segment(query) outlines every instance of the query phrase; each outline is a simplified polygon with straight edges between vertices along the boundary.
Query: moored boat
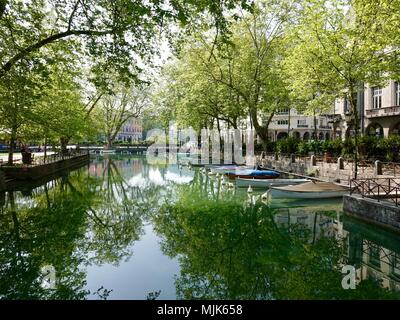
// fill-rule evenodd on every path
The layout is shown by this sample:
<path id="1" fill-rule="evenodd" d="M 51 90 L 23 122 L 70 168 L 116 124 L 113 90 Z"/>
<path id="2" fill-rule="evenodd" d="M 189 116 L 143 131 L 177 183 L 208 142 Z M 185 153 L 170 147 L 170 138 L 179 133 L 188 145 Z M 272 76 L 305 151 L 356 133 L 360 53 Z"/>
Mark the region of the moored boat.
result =
<path id="1" fill-rule="evenodd" d="M 205 167 L 209 169 L 211 173 L 215 174 L 220 173 L 220 174 L 224 174 L 238 170 L 247 170 L 245 169 L 253 170 L 253 168 L 249 167 L 234 165 L 224 165 L 220 166 L 211 166 Z"/>
<path id="2" fill-rule="evenodd" d="M 248 188 L 250 186 L 254 188 L 268 188 L 272 186 L 277 186 L 292 185 L 310 182 L 310 180 L 306 179 L 260 179 L 251 177 L 251 178 L 247 177 L 245 178 L 237 178 L 236 181 L 236 186 L 239 187 L 244 187 Z"/>
<path id="3" fill-rule="evenodd" d="M 348 192 L 348 188 L 337 184 L 332 183 L 320 182 L 309 182 L 298 185 L 293 185 L 281 187 L 274 187 L 272 186 L 268 192 L 272 198 L 295 199 L 314 199 L 335 198 L 339 198 Z"/>
<path id="4" fill-rule="evenodd" d="M 226 175 L 230 178 L 228 179 L 247 178 L 251 178 L 253 177 L 259 179 L 277 179 L 280 175 L 278 172 L 269 170 L 263 170 L 245 169 L 247 170 L 240 169 L 242 170 L 238 170 L 226 172 Z"/>
<path id="5" fill-rule="evenodd" d="M 189 161 L 188 165 L 194 168 L 201 168 L 205 167 L 205 164 L 204 164 L 197 162 L 198 163 L 190 161 Z"/>

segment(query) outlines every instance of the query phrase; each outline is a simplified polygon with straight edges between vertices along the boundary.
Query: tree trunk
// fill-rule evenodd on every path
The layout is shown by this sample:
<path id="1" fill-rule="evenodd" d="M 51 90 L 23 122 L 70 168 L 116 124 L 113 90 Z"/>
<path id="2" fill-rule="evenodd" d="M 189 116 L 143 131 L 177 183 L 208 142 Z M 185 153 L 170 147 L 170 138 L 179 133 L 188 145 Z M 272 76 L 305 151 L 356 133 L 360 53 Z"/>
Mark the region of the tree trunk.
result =
<path id="1" fill-rule="evenodd" d="M 238 128 L 238 122 L 237 124 L 238 120 L 236 117 L 235 117 L 232 122 L 232 125 L 235 130 L 239 129 Z"/>
<path id="2" fill-rule="evenodd" d="M 62 155 L 66 155 L 68 153 L 67 146 L 69 142 L 70 138 L 68 137 L 61 137 L 60 139 L 61 153 Z"/>
<path id="3" fill-rule="evenodd" d="M 111 149 L 114 141 L 110 138 L 111 139 L 107 139 L 107 144 L 106 148 L 109 149 Z"/>
<path id="4" fill-rule="evenodd" d="M 47 145 L 48 141 L 47 140 L 47 136 L 45 136 L 44 145 L 44 163 L 46 163 L 47 157 Z"/>
<path id="5" fill-rule="evenodd" d="M 113 135 L 110 133 L 108 134 L 107 135 L 107 143 L 106 147 L 107 149 L 111 149 L 114 143 L 116 136 L 117 135 Z"/>
<path id="6" fill-rule="evenodd" d="M 223 140 L 221 134 L 221 130 L 220 121 L 218 117 L 216 118 L 217 120 L 217 131 L 218 129 L 219 139 L 220 149 L 222 152 L 224 147 L 223 144 Z"/>
<path id="7" fill-rule="evenodd" d="M 253 110 L 251 112 L 250 110 L 250 115 L 251 121 L 255 130 L 257 135 L 259 136 L 262 141 L 263 145 L 265 145 L 268 141 L 268 128 L 269 122 L 266 128 L 262 126 L 258 123 L 257 114 L 257 112 Z"/>
<path id="8" fill-rule="evenodd" d="M 314 111 L 314 115 L 313 113 L 314 121 L 314 139 L 317 140 L 318 140 L 317 133 L 317 119 L 315 109 Z"/>
<path id="9" fill-rule="evenodd" d="M 107 149 L 111 149 L 115 141 L 120 130 L 120 128 L 118 129 L 116 129 L 114 133 L 108 133 L 107 136 Z"/>
<path id="10" fill-rule="evenodd" d="M 353 113 L 354 128 L 355 134 L 354 141 L 355 145 L 354 158 L 354 179 L 357 179 L 358 175 L 358 160 L 359 146 L 358 142 L 359 128 L 359 118 L 356 99 L 354 97 L 354 87 L 350 87 L 350 93 L 349 91 L 350 96 L 350 100 L 351 106 Z"/>
<path id="11" fill-rule="evenodd" d="M 14 126 L 13 125 L 11 132 L 10 141 L 8 157 L 8 165 L 11 166 L 13 165 L 13 161 L 14 149 L 15 151 L 14 147 L 16 140 L 17 132 L 17 128 Z"/>

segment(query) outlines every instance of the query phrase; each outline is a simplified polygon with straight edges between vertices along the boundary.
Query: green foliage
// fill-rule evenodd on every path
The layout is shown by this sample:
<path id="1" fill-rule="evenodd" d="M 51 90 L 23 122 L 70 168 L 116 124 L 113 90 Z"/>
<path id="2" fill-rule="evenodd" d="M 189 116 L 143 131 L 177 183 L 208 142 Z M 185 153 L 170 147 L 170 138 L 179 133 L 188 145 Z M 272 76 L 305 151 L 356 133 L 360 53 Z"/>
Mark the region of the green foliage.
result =
<path id="1" fill-rule="evenodd" d="M 62 176 L 39 188 L 29 189 L 29 184 L 25 186 L 25 195 L 17 192 L 6 193 L 1 203 L 0 230 L 0 299 L 30 299 L 86 299 L 90 293 L 87 289 L 85 268 L 91 265 L 111 264 L 117 265 L 132 255 L 132 244 L 139 239 L 142 233 L 144 215 L 150 213 L 159 196 L 157 187 L 129 187 L 123 175 L 123 169 L 127 167 L 131 168 L 131 158 L 116 157 L 112 159 L 93 160 L 92 167 L 102 170 L 92 170 L 89 176 L 87 167 Z M 52 265 L 56 272 L 56 290 L 47 290 L 41 287 L 41 267 Z M 106 289 L 100 295 L 106 299 L 111 291 Z"/>
<path id="2" fill-rule="evenodd" d="M 276 150 L 276 143 L 270 140 L 255 144 L 255 151 L 260 152 L 264 151 L 269 153 L 277 151 Z M 244 151 L 245 147 L 245 145 L 243 149 Z"/>
<path id="3" fill-rule="evenodd" d="M 111 94 L 103 94 L 99 100 L 92 115 L 99 124 L 101 133 L 103 134 L 107 142 L 107 147 L 112 147 L 116 140 L 119 133 L 128 121 L 140 117 L 144 111 L 149 105 L 150 96 L 149 87 L 145 85 L 127 86 L 117 82 L 114 78 L 114 92 Z"/>
<path id="4" fill-rule="evenodd" d="M 307 156 L 311 152 L 318 155 L 326 153 L 330 154 L 335 157 L 339 157 L 342 156 L 347 159 L 353 159 L 354 155 L 355 145 L 354 138 L 347 138 L 344 140 L 338 139 L 323 141 L 318 141 L 314 140 L 308 141 L 299 140 L 292 138 L 285 138 L 275 143 L 271 143 L 269 147 L 270 152 L 277 151 L 284 154 L 289 154 L 294 153 L 303 156 Z M 400 137 L 397 135 L 392 135 L 387 138 L 381 138 L 373 136 L 366 135 L 359 137 L 359 152 L 363 159 L 368 160 L 378 160 L 392 162 L 400 162 Z"/>
<path id="5" fill-rule="evenodd" d="M 381 148 L 386 151 L 384 153 L 385 155 L 385 160 L 391 162 L 400 162 L 400 136 L 396 135 L 390 135 L 388 138 L 379 140 Z M 378 154 L 377 152 L 375 155 Z"/>
<path id="6" fill-rule="evenodd" d="M 322 153 L 323 149 L 323 142 L 318 140 L 312 140 L 310 141 L 309 142 L 309 147 L 312 152 L 317 155 Z"/>
<path id="7" fill-rule="evenodd" d="M 357 111 L 354 104 L 353 96 L 357 91 L 359 83 L 370 82 L 376 83 L 386 76 L 382 71 L 386 57 L 384 51 L 386 45 L 381 41 L 375 39 L 379 35 L 377 26 L 378 22 L 365 17 L 367 6 L 360 1 L 335 0 L 328 3 L 322 0 L 306 1 L 307 8 L 299 11 L 298 23 L 292 25 L 290 29 L 288 39 L 291 50 L 289 55 L 285 62 L 285 69 L 294 94 L 307 103 L 305 108 L 312 112 L 319 109 L 330 109 L 334 98 L 341 95 L 349 98 L 353 114 L 357 117 Z M 347 9 L 351 6 L 351 10 Z"/>
<path id="8" fill-rule="evenodd" d="M 385 157 L 385 143 L 382 143 L 381 139 L 375 136 L 367 135 L 365 135 L 359 138 L 359 151 L 362 156 L 366 159 L 381 159 Z"/>
<path id="9" fill-rule="evenodd" d="M 257 133 L 264 143 L 268 140 L 267 129 L 276 110 L 290 105 L 289 93 L 283 79 L 281 71 L 281 64 L 285 50 L 280 35 L 283 30 L 283 23 L 289 16 L 290 2 L 286 0 L 279 2 L 268 0 L 257 4 L 251 14 L 241 12 L 239 21 L 233 20 L 229 42 L 221 41 L 214 29 L 200 29 L 188 38 L 177 59 L 165 68 L 165 82 L 161 84 L 157 99 L 158 105 L 164 106 L 165 114 L 176 118 L 179 125 L 184 127 L 191 126 L 196 130 L 203 128 L 219 128 L 223 125 L 238 129 L 241 119 L 249 115 Z"/>
<path id="10" fill-rule="evenodd" d="M 251 205 L 234 201 L 206 199 L 197 193 L 192 193 L 184 190 L 176 204 L 166 203 L 154 218 L 157 233 L 162 237 L 162 250 L 172 257 L 179 257 L 181 270 L 176 282 L 178 297 L 185 299 L 359 299 L 399 298 L 398 294 L 380 288 L 380 284 L 371 280 L 362 281 L 356 290 L 343 290 L 341 284 L 342 280 L 341 265 L 346 251 L 345 242 L 330 236 L 323 231 L 316 237 L 305 224 L 276 223 L 280 217 L 287 217 L 287 211 L 281 212 L 275 211 L 260 203 Z"/>
<path id="11" fill-rule="evenodd" d="M 276 151 L 282 154 L 295 154 L 298 149 L 298 146 L 300 142 L 299 139 L 292 137 L 288 137 L 277 141 L 276 144 Z"/>
<path id="12" fill-rule="evenodd" d="M 324 141 L 322 148 L 323 148 L 323 152 L 326 152 L 333 155 L 334 156 L 338 157 L 341 156 L 342 152 L 343 144 L 341 139 L 332 139 L 334 140 L 330 140 Z"/>
<path id="13" fill-rule="evenodd" d="M 6 7 L 0 6 L 1 11 L 0 28 L 0 77 L 4 76 L 22 61 L 29 61 L 34 54 L 39 55 L 41 60 L 51 60 L 46 54 L 46 49 L 57 43 L 61 43 L 57 51 L 60 57 L 68 50 L 79 52 L 85 59 L 93 62 L 92 71 L 95 76 L 94 81 L 98 86 L 109 87 L 103 76 L 112 68 L 117 71 L 120 81 L 127 83 L 137 79 L 141 69 L 138 65 L 138 61 L 150 62 L 156 49 L 157 40 L 155 36 L 161 27 L 168 30 L 171 25 L 176 23 L 183 27 L 193 28 L 198 25 L 201 15 L 206 14 L 212 17 L 211 24 L 216 26 L 222 35 L 226 35 L 228 31 L 228 25 L 225 14 L 228 9 L 252 9 L 247 1 L 235 0 L 223 0 L 217 6 L 213 0 L 195 1 L 182 0 L 169 2 L 156 0 L 142 1 L 108 0 L 104 1 L 88 0 L 84 2 L 69 0 L 65 1 L 57 0 L 42 0 L 38 1 L 9 1 Z"/>
<path id="14" fill-rule="evenodd" d="M 352 159 L 354 156 L 355 148 L 354 139 L 352 138 L 347 138 L 343 141 L 342 156 L 347 159 Z"/>
<path id="15" fill-rule="evenodd" d="M 298 154 L 302 156 L 307 156 L 309 153 L 311 149 L 310 150 L 310 146 L 309 142 L 305 141 L 299 141 L 297 148 L 297 154 Z"/>

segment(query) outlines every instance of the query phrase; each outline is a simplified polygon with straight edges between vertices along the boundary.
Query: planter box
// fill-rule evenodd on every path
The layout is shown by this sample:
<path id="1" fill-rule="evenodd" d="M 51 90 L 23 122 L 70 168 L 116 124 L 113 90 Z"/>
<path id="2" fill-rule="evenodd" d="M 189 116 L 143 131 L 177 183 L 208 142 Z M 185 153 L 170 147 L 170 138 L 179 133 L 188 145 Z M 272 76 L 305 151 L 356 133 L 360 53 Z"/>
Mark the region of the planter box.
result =
<path id="1" fill-rule="evenodd" d="M 329 163 L 333 162 L 332 161 L 332 154 L 328 153 L 325 153 L 324 156 L 324 162 Z"/>

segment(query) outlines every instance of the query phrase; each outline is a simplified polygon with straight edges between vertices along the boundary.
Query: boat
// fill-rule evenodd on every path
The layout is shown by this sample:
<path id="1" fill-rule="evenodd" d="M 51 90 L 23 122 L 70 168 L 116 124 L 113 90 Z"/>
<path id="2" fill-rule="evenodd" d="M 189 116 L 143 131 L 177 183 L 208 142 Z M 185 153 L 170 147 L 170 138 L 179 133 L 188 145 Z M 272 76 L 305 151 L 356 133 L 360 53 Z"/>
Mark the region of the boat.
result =
<path id="1" fill-rule="evenodd" d="M 339 198 L 348 192 L 348 188 L 344 186 L 332 183 L 322 182 L 316 182 L 312 181 L 298 185 L 293 185 L 281 187 L 274 187 L 272 186 L 268 192 L 272 198 L 297 199 L 316 199 L 335 198 Z"/>
<path id="2" fill-rule="evenodd" d="M 229 171 L 225 173 L 229 178 L 230 179 L 245 178 L 249 178 L 253 177 L 259 179 L 277 179 L 280 175 L 278 172 L 269 170 L 265 170 L 247 169 L 246 170 L 240 169 L 241 170 Z"/>
<path id="3" fill-rule="evenodd" d="M 249 177 L 245 178 L 237 178 L 236 181 L 236 186 L 239 187 L 244 187 L 248 188 L 250 186 L 254 188 L 268 188 L 272 186 L 276 186 L 293 185 L 309 182 L 311 181 L 308 179 L 264 179 L 252 178 L 254 177 L 248 178 Z"/>
<path id="4" fill-rule="evenodd" d="M 206 164 L 204 164 L 200 162 L 201 161 L 195 162 L 189 161 L 189 166 L 193 167 L 194 168 L 203 168 L 209 166 Z"/>
<path id="5" fill-rule="evenodd" d="M 253 170 L 253 167 L 240 166 L 236 165 L 219 165 L 217 166 L 208 166 L 205 168 L 209 169 L 211 173 L 215 174 L 220 173 L 220 174 L 224 174 L 235 171 L 240 170 L 247 170 L 245 169 Z"/>

